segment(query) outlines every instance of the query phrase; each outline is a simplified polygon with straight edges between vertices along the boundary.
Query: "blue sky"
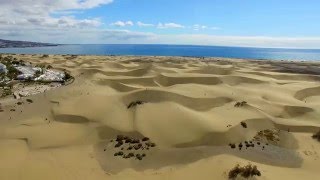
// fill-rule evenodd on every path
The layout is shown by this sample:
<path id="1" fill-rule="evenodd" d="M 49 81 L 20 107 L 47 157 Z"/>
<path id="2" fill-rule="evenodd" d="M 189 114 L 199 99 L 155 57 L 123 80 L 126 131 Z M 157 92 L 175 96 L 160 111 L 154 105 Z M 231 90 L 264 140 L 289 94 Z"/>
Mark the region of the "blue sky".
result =
<path id="1" fill-rule="evenodd" d="M 297 0 L 270 0 L 266 1 L 256 0 L 202 0 L 198 1 L 192 0 L 116 0 L 111 4 L 89 10 L 85 13 L 77 15 L 81 18 L 90 17 L 100 17 L 107 26 L 111 23 L 119 20 L 124 21 L 142 22 L 155 24 L 160 23 L 171 22 L 188 26 L 192 26 L 196 24 L 212 27 L 217 27 L 221 30 L 203 29 L 202 32 L 206 33 L 222 35 L 231 35 L 258 36 L 262 35 L 273 36 L 315 36 L 320 35 L 320 23 L 316 23 L 320 18 L 320 1 L 312 0 L 305 1 Z M 154 28 L 140 28 L 136 26 L 130 27 L 127 26 L 126 29 L 164 33 L 198 33 L 190 28 L 161 30 Z"/>
<path id="2" fill-rule="evenodd" d="M 189 44 L 212 45 L 268 47 L 320 48 L 320 23 L 316 23 L 320 20 L 320 0 L 310 0 L 306 1 L 298 0 L 199 0 L 94 0 L 58 0 L 54 1 L 46 0 L 28 0 L 22 1 L 0 0 L 1 4 L 0 10 L 0 38 L 30 40 L 64 43 L 100 43 L 177 44 Z"/>

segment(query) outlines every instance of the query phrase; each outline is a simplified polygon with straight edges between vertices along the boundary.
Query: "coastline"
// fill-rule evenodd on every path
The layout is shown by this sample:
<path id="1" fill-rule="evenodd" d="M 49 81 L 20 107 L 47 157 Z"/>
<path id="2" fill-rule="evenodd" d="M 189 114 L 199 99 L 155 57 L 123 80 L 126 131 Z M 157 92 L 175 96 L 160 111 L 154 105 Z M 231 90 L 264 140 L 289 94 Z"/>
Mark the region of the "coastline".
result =
<path id="1" fill-rule="evenodd" d="M 238 61 L 265 62 L 274 62 L 285 63 L 287 62 L 301 64 L 299 63 L 304 63 L 319 64 L 320 62 L 319 60 L 310 60 L 304 59 L 306 60 L 292 59 L 284 59 L 280 60 L 276 59 L 250 58 L 236 58 L 232 57 L 212 56 L 182 56 L 176 55 L 178 56 L 162 55 L 119 55 L 113 54 L 99 55 L 93 54 L 95 55 L 89 54 L 64 54 L 32 53 L 4 53 L 0 52 L 0 55 L 11 56 L 41 56 L 45 55 L 54 56 L 82 56 L 87 57 L 85 56 L 98 57 L 108 57 L 106 58 L 114 57 L 118 57 L 139 58 L 154 58 L 152 57 L 159 58 L 175 58 L 179 59 L 183 58 L 186 60 L 190 60 L 211 61 L 215 61 L 219 60 L 224 61 Z M 72 44 L 58 44 L 53 46 L 53 47 L 58 46 L 63 46 L 74 45 Z M 49 46 L 41 46 L 44 47 L 51 47 Z M 30 47 L 25 47 L 28 48 Z"/>
<path id="2" fill-rule="evenodd" d="M 56 46 L 59 44 L 47 43 L 34 42 L 26 41 L 16 41 L 0 39 L 0 49 L 11 48 L 20 48 L 37 47 L 45 47 L 52 46 Z"/>
<path id="3" fill-rule="evenodd" d="M 37 65 L 50 65 L 56 69 L 69 71 L 75 79 L 72 84 L 20 99 L 1 100 L 0 125 L 0 179 L 143 179 L 227 179 L 229 170 L 238 164 L 242 165 L 253 164 L 260 170 L 262 179 L 299 179 L 304 178 L 315 179 L 320 175 L 317 167 L 320 165 L 320 143 L 311 137 L 320 127 L 320 62 L 310 61 L 297 62 L 291 61 L 234 59 L 230 58 L 206 58 L 167 56 L 113 56 L 49 55 L 45 58 L 42 54 L 32 55 L 11 55 L 18 59 Z M 115 147 L 120 134 L 137 140 L 144 145 L 136 150 L 128 150 L 130 145 L 125 143 Z M 124 153 L 145 154 L 145 158 L 124 158 L 114 154 L 120 152 Z M 150 138 L 150 144 L 145 146 L 143 137 Z M 26 100 L 32 98 L 32 104 Z M 238 102 L 246 102 L 238 106 Z"/>
<path id="4" fill-rule="evenodd" d="M 293 60 L 298 61 L 302 60 L 315 61 L 319 61 L 320 54 L 320 50 L 314 49 L 292 49 L 260 48 L 231 47 L 209 46 L 197 46 L 175 45 L 159 45 L 115 44 L 102 44 L 98 45 L 92 44 L 76 45 L 72 45 L 63 45 L 47 47 L 17 48 L 8 48 L 0 49 L 0 52 L 5 53 L 34 54 L 54 54 L 59 55 L 63 54 L 84 55 L 121 55 L 144 56 L 173 56 L 177 57 L 181 56 L 198 57 L 219 57 L 232 58 L 255 59 L 262 59 L 269 60 L 267 59 L 282 60 Z"/>

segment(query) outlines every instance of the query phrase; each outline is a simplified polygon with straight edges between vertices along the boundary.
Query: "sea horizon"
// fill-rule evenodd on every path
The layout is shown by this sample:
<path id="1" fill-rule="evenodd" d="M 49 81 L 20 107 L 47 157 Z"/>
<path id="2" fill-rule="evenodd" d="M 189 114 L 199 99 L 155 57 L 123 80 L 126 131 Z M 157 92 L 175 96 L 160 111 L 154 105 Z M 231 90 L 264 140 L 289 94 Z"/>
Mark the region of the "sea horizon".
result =
<path id="1" fill-rule="evenodd" d="M 248 48 L 267 49 L 280 49 L 299 50 L 320 50 L 320 46 L 319 48 L 312 48 L 294 47 L 265 47 L 245 46 L 237 46 L 219 45 L 209 45 L 203 44 L 205 45 L 197 44 L 159 44 L 149 44 L 137 43 L 133 44 L 127 43 L 118 43 L 120 44 L 114 43 L 70 43 L 66 44 L 55 44 L 59 46 L 70 45 L 148 45 L 152 46 L 152 45 L 171 46 L 195 46 L 214 47 L 218 47 L 237 48 Z M 54 44 L 56 43 L 52 43 L 50 44 Z"/>
<path id="2" fill-rule="evenodd" d="M 17 47 L 9 48 L 0 48 L 0 53 L 29 54 L 63 54 L 86 55 L 113 55 L 136 56 L 176 56 L 199 57 L 213 57 L 232 58 L 247 59 L 270 60 L 295 60 L 316 61 L 320 61 L 320 49 L 311 49 L 289 48 L 251 47 L 223 46 L 201 45 L 184 45 L 162 44 L 57 44 L 57 46 L 31 47 L 15 48 Z"/>

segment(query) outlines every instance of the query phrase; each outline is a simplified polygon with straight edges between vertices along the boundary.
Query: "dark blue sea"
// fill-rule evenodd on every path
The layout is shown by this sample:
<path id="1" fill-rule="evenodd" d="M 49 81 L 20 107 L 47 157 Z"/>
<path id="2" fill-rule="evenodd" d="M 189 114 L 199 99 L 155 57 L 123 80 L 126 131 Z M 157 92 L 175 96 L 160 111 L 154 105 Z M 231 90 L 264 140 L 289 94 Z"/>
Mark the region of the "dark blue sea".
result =
<path id="1" fill-rule="evenodd" d="M 64 45 L 48 47 L 19 48 L 6 48 L 0 49 L 0 53 L 34 54 L 65 54 L 88 55 L 132 55 L 155 56 L 183 56 L 206 57 L 219 57 L 236 58 L 259 59 L 286 60 L 320 60 L 320 49 L 291 49 L 269 48 L 258 48 L 236 47 L 207 46 L 179 45 L 117 45 L 111 44 L 109 45 Z"/>

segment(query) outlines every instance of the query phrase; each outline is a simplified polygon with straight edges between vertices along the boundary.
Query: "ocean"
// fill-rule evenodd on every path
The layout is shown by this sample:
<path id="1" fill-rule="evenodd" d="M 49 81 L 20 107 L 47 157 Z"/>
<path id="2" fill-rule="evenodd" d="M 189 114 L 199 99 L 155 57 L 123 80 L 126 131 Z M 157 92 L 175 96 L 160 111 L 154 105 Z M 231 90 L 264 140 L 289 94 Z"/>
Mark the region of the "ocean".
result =
<path id="1" fill-rule="evenodd" d="M 182 56 L 205 57 L 218 57 L 235 58 L 258 59 L 285 60 L 310 60 L 315 61 L 320 60 L 320 49 L 293 49 L 271 48 L 260 48 L 238 47 L 207 46 L 181 45 L 136 45 L 104 44 L 95 45 L 92 44 L 88 45 L 64 45 L 48 47 L 17 48 L 0 48 L 0 53 L 34 54 L 64 54 L 87 55 L 131 55 L 154 56 Z"/>

